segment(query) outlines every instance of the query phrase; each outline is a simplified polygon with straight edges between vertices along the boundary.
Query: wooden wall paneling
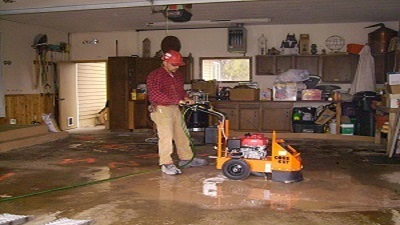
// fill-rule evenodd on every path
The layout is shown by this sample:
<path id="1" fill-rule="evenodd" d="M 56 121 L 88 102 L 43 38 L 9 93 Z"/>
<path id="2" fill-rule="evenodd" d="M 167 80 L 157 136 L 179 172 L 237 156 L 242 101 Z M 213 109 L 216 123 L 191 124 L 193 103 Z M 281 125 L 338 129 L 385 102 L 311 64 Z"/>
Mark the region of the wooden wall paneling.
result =
<path id="1" fill-rule="evenodd" d="M 36 118 L 38 117 L 36 109 L 40 107 L 40 101 L 41 99 L 35 96 L 29 95 L 25 95 L 25 112 L 26 114 L 23 122 L 24 124 L 28 124 L 35 120 L 35 116 Z M 37 119 L 36 120 L 37 122 Z"/>
<path id="2" fill-rule="evenodd" d="M 28 94 L 26 95 L 5 95 L 6 109 L 6 117 L 1 120 L 1 124 L 8 124 L 10 121 L 10 119 L 16 119 L 17 124 L 31 124 L 35 119 L 38 123 L 42 121 L 41 116 L 44 113 L 48 114 L 49 113 L 54 113 L 54 96 L 52 95 Z"/>
<path id="3" fill-rule="evenodd" d="M 8 122 L 6 118 L 7 117 L 1 117 L 0 120 L 0 125 L 3 124 L 8 124 Z"/>
<path id="4" fill-rule="evenodd" d="M 11 118 L 15 118 L 16 119 L 18 124 L 26 124 L 25 120 L 26 100 L 24 95 L 18 95 L 13 99 L 11 99 L 10 105 L 13 107 L 11 111 L 14 116 Z"/>

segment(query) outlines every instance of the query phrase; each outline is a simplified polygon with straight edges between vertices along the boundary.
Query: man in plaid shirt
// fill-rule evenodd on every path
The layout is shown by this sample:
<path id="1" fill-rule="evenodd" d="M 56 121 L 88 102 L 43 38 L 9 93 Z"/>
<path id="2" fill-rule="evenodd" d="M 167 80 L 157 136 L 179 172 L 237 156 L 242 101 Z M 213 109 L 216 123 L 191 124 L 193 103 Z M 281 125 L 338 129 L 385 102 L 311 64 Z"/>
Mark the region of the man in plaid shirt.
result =
<path id="1" fill-rule="evenodd" d="M 190 167 L 195 166 L 202 166 L 207 165 L 206 159 L 194 158 L 194 154 L 191 149 L 190 142 L 182 126 L 182 116 L 179 105 L 195 103 L 189 97 L 184 89 L 184 76 L 178 71 L 179 67 L 185 65 L 181 53 L 171 50 L 165 53 L 162 58 L 163 61 L 161 67 L 151 72 L 147 79 L 147 87 L 149 100 L 151 104 L 149 108 L 151 118 L 156 125 L 157 129 L 158 139 L 159 163 L 163 172 L 169 175 L 176 175 L 182 173 L 180 169 L 176 167 L 171 156 L 174 150 L 174 142 L 180 162 L 178 163 L 179 167 L 186 166 Z"/>

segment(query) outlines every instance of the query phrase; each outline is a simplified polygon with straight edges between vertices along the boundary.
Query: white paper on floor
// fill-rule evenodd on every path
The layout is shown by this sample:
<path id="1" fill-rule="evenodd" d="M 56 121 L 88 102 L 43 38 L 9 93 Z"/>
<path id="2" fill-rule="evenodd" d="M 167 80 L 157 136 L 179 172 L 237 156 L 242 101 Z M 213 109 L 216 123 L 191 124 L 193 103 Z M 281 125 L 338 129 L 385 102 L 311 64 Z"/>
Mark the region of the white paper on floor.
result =
<path id="1" fill-rule="evenodd" d="M 60 218 L 62 219 L 58 219 L 49 223 L 44 224 L 47 225 L 90 225 L 94 224 L 94 222 L 89 220 L 76 220 L 65 218 Z"/>
<path id="2" fill-rule="evenodd" d="M 19 215 L 17 215 L 5 213 L 4 214 L 0 214 L 0 225 L 18 225 L 23 224 L 33 219 L 33 216 Z"/>

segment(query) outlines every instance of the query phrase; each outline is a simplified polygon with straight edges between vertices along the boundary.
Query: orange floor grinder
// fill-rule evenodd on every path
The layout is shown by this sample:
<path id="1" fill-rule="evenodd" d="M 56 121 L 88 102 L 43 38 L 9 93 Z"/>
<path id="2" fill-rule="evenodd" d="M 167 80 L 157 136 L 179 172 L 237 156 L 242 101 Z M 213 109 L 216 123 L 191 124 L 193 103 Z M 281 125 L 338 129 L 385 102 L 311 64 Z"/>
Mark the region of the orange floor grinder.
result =
<path id="1" fill-rule="evenodd" d="M 248 133 L 241 137 L 229 137 L 229 121 L 225 114 L 216 110 L 211 107 L 206 107 L 194 104 L 187 107 L 194 111 L 198 110 L 214 116 L 218 118 L 219 122 L 217 130 L 217 140 L 216 147 L 217 151 L 216 166 L 217 169 L 222 169 L 223 174 L 230 179 L 237 180 L 243 180 L 253 173 L 261 173 L 273 181 L 288 183 L 303 181 L 302 169 L 303 167 L 300 153 L 282 139 L 277 139 L 275 130 L 272 134 L 271 142 L 261 133 Z"/>

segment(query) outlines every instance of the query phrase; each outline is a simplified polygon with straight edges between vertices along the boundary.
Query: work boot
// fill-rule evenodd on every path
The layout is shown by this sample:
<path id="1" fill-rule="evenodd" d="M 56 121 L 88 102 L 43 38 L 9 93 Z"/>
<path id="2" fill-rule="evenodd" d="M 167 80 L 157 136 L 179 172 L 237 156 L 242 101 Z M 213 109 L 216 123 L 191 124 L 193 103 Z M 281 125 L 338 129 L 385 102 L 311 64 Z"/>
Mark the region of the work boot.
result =
<path id="1" fill-rule="evenodd" d="M 179 169 L 173 164 L 165 164 L 167 165 L 162 165 L 161 168 L 162 172 L 166 173 L 164 174 L 173 175 L 177 175 L 182 173 L 180 169 Z"/>
<path id="2" fill-rule="evenodd" d="M 179 167 L 198 167 L 208 165 L 208 161 L 205 159 L 197 158 L 193 158 L 193 160 L 192 161 L 188 160 L 180 160 L 179 163 Z"/>

